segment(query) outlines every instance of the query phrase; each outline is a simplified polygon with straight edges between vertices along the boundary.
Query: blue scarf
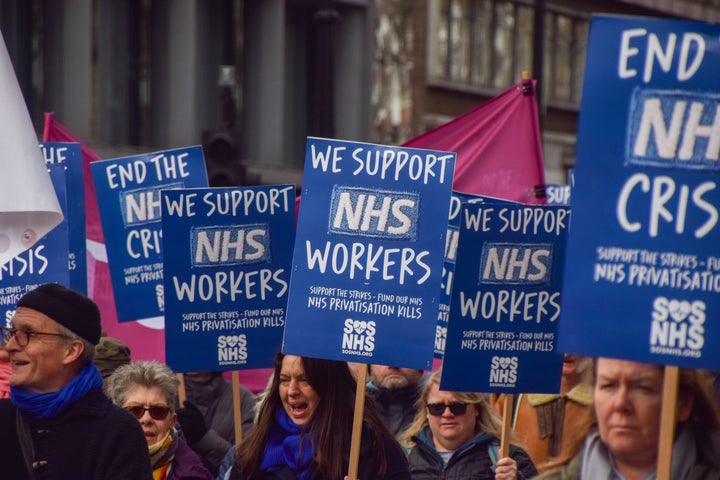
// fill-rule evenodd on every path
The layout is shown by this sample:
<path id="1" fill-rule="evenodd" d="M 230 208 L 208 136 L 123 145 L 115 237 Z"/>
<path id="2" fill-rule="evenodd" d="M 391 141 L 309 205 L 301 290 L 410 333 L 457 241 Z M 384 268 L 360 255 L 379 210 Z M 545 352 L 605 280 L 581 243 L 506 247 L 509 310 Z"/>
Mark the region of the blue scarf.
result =
<path id="1" fill-rule="evenodd" d="M 262 459 L 260 467 L 261 471 L 275 472 L 286 465 L 296 472 L 298 480 L 309 480 L 312 476 L 314 469 L 312 468 L 313 452 L 312 442 L 306 436 L 302 442 L 302 451 L 301 448 L 301 434 L 302 426 L 296 424 L 289 418 L 284 409 L 279 409 L 275 416 L 276 422 L 271 431 L 269 440 Z"/>
<path id="2" fill-rule="evenodd" d="M 94 364 L 90 363 L 80 371 L 76 377 L 59 391 L 46 393 L 35 393 L 11 387 L 11 401 L 20 410 L 36 418 L 52 418 L 60 414 L 65 408 L 91 391 L 103 391 L 103 382 L 99 371 Z"/>

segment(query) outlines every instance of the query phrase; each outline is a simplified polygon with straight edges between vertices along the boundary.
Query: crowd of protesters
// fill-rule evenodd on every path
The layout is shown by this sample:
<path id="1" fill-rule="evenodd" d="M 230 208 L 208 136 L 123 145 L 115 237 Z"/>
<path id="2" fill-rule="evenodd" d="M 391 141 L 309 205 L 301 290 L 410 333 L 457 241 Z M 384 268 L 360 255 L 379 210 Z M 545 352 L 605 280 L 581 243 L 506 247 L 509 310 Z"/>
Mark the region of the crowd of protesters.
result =
<path id="1" fill-rule="evenodd" d="M 0 356 L 0 476 L 4 479 L 141 479 L 166 480 L 183 479 L 421 480 L 442 479 L 643 480 L 657 477 L 664 371 L 663 366 L 613 359 L 565 355 L 560 392 L 517 396 L 511 412 L 504 412 L 505 399 L 482 393 L 441 391 L 441 369 L 430 372 L 379 365 L 369 365 L 370 380 L 361 419 L 357 479 L 348 479 L 357 385 L 354 371 L 344 362 L 277 354 L 265 391 L 257 396 L 241 385 L 242 439 L 235 439 L 232 385 L 218 372 L 184 373 L 186 399 L 181 406 L 178 374 L 157 361 L 131 361 L 130 350 L 119 340 L 101 336 L 100 312 L 92 299 L 57 284 L 44 284 L 20 297 L 12 322 L 1 329 Z M 720 479 L 720 418 L 718 412 L 717 374 L 680 368 L 670 474 L 671 479 Z M 502 414 L 513 416 L 508 457 L 501 455 Z"/>

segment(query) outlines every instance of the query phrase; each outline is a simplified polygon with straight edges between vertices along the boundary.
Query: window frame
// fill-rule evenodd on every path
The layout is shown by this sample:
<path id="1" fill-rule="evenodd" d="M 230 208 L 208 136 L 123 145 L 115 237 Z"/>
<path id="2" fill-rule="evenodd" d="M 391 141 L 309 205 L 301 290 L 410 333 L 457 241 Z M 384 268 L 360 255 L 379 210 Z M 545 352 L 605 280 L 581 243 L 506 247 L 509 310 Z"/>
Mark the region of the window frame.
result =
<path id="1" fill-rule="evenodd" d="M 532 64 L 519 66 L 522 37 L 527 36 L 526 28 L 518 27 L 520 9 L 530 9 L 533 15 L 527 18 L 532 20 L 536 12 L 534 0 L 429 0 L 427 4 L 427 19 L 426 81 L 428 86 L 487 96 L 494 96 L 520 80 L 522 70 L 531 71 Z M 543 73 L 544 95 L 548 104 L 554 107 L 575 111 L 579 111 L 590 18 L 590 13 L 548 3 L 545 7 L 545 37 L 543 41 L 543 52 L 554 51 L 547 46 L 559 40 L 557 30 L 558 18 L 569 18 L 571 39 L 565 43 L 569 46 L 568 57 L 578 59 L 572 62 L 565 87 L 570 92 L 564 99 L 556 94 L 557 55 L 544 55 Z M 512 52 L 511 64 L 508 69 L 513 78 L 498 78 L 496 43 L 499 29 L 497 18 L 498 8 L 501 4 L 511 7 L 513 21 L 508 51 Z M 491 16 L 486 23 L 490 29 L 491 41 L 480 47 L 484 53 L 476 52 L 479 32 L 475 27 L 479 13 L 483 10 L 483 4 L 488 4 Z M 453 49 L 458 47 L 453 42 L 461 43 L 461 48 L 470 50 L 463 60 L 465 65 L 457 66 Z M 483 63 L 493 70 L 483 81 L 483 75 L 474 73 L 485 67 L 479 65 L 480 60 L 470 63 L 466 58 L 490 58 Z M 466 14 L 458 18 L 451 16 L 453 8 L 459 4 Z M 466 31 L 467 38 L 456 40 L 456 32 L 458 28 Z M 456 71 L 464 71 L 464 75 L 456 75 Z M 529 56 L 530 61 L 534 53 L 534 47 Z M 585 39 L 578 38 L 584 31 Z"/>

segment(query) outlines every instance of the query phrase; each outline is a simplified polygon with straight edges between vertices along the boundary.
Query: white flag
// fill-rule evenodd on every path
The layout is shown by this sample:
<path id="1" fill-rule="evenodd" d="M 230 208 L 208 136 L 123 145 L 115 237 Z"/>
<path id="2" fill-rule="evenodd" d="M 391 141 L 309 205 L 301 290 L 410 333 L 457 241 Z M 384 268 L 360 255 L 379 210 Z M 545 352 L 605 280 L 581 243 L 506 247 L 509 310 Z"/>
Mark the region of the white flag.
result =
<path id="1" fill-rule="evenodd" d="M 1 46 L 0 51 L 0 267 L 32 246 L 62 221 L 63 217 L 34 129 L 10 60 L 4 40 L 0 35 Z"/>

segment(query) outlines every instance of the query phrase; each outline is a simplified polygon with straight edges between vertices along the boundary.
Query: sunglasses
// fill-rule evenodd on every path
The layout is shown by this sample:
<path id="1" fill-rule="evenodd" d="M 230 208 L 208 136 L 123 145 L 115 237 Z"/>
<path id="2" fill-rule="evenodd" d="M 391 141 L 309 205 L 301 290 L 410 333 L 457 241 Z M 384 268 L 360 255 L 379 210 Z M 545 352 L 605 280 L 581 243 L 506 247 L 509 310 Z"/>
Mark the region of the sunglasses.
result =
<path id="1" fill-rule="evenodd" d="M 170 411 L 170 407 L 160 406 L 153 406 L 147 407 L 138 405 L 138 406 L 125 407 L 125 409 L 131 413 L 135 417 L 139 420 L 143 417 L 146 411 L 150 414 L 151 418 L 155 420 L 164 420 L 167 416 Z"/>
<path id="2" fill-rule="evenodd" d="M 428 413 L 433 416 L 440 416 L 444 413 L 446 408 L 449 408 L 451 413 L 454 415 L 463 415 L 466 413 L 468 405 L 467 403 L 459 402 L 446 404 L 442 403 L 437 403 L 427 404 Z"/>

